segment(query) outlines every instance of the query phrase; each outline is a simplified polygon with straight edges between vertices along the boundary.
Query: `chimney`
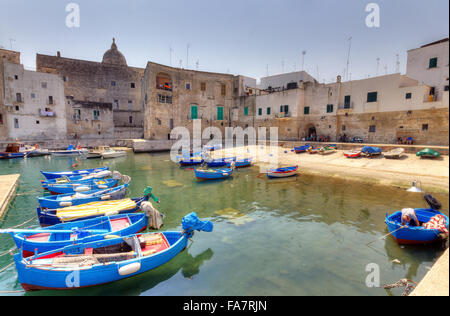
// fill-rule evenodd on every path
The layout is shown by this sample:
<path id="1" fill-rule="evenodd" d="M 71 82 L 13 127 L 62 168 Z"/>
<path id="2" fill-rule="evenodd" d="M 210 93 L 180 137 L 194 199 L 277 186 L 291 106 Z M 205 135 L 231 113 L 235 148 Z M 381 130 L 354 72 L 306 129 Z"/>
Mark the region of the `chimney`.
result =
<path id="1" fill-rule="evenodd" d="M 61 57 L 60 51 L 57 51 L 57 57 Z"/>

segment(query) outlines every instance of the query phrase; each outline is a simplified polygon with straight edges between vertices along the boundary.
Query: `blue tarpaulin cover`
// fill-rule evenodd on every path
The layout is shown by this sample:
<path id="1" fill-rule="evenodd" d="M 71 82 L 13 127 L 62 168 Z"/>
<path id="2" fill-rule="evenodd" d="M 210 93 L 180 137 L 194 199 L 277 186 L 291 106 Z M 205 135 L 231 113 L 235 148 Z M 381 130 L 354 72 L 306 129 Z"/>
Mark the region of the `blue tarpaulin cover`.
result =
<path id="1" fill-rule="evenodd" d="M 213 230 L 213 223 L 209 221 L 204 221 L 200 220 L 195 212 L 193 212 L 183 217 L 182 222 L 182 227 L 185 232 L 189 234 L 195 230 L 199 231 L 212 232 Z"/>
<path id="2" fill-rule="evenodd" d="M 376 147 L 364 146 L 366 147 L 363 147 L 361 151 L 364 153 L 372 154 L 375 153 L 380 153 L 383 151 L 380 148 Z"/>

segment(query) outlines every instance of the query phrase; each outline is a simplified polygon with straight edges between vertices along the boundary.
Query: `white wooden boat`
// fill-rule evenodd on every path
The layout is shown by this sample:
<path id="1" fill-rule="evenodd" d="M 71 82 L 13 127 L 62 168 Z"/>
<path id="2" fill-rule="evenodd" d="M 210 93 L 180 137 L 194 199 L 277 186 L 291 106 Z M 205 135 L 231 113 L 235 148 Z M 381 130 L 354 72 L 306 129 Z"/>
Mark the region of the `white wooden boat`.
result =
<path id="1" fill-rule="evenodd" d="M 103 149 L 104 149 L 101 154 L 103 155 L 101 156 L 105 159 L 113 158 L 122 157 L 126 155 L 126 152 L 124 151 L 119 150 L 115 150 L 107 146 L 104 146 Z"/>

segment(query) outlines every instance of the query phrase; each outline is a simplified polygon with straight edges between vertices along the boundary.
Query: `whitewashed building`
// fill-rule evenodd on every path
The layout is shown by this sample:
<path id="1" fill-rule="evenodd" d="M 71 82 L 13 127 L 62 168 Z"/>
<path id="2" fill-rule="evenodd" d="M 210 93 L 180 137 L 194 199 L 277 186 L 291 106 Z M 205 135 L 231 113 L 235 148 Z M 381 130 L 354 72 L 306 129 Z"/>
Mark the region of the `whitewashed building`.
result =
<path id="1" fill-rule="evenodd" d="M 424 45 L 418 48 L 412 49 L 408 51 L 406 76 L 418 80 L 420 84 L 425 84 L 431 87 L 430 93 L 428 97 L 430 100 L 442 100 L 443 92 L 449 90 L 449 39 L 447 38 L 435 42 Z"/>
<path id="2" fill-rule="evenodd" d="M 57 75 L 25 70 L 22 64 L 8 63 L 4 63 L 4 88 L 5 94 L 4 101 L 4 105 L 6 109 L 8 135 L 10 140 L 17 139 L 21 141 L 32 140 L 48 140 L 65 139 L 67 130 L 66 123 L 66 113 L 63 80 Z"/>

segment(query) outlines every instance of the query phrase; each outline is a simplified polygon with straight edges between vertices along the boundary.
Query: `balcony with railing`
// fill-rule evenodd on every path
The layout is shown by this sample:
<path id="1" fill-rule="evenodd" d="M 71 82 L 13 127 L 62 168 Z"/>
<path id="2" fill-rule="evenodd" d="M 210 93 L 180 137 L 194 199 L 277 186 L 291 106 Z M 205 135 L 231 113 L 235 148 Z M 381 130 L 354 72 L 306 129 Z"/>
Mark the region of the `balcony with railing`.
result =
<path id="1" fill-rule="evenodd" d="M 46 109 L 39 109 L 38 112 L 39 116 L 42 117 L 56 117 L 56 116 L 55 112 L 48 108 L 44 108 Z"/>
<path id="2" fill-rule="evenodd" d="M 275 118 L 281 119 L 282 118 L 290 118 L 292 117 L 292 113 L 290 112 L 280 112 L 275 114 Z"/>
<path id="3" fill-rule="evenodd" d="M 353 112 L 354 108 L 354 103 L 352 102 L 347 102 L 343 104 L 338 104 L 337 114 L 342 114 L 349 113 Z"/>

